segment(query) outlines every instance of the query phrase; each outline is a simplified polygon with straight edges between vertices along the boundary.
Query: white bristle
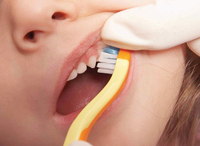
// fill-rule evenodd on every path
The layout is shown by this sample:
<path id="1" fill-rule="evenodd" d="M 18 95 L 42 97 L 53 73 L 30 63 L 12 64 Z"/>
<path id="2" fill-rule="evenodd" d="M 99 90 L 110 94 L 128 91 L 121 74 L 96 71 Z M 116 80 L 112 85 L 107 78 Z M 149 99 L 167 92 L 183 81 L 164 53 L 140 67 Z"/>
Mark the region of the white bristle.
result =
<path id="1" fill-rule="evenodd" d="M 115 68 L 116 62 L 118 55 L 117 55 L 119 51 L 118 49 L 110 46 L 110 47 L 105 48 L 103 52 L 101 52 L 99 57 L 97 61 L 100 62 L 97 65 L 98 69 L 97 71 L 98 73 L 113 74 Z"/>
<path id="2" fill-rule="evenodd" d="M 113 71 L 115 70 L 105 69 L 98 69 L 97 72 L 99 73 L 112 74 L 113 74 Z"/>
<path id="3" fill-rule="evenodd" d="M 106 58 L 110 58 L 111 60 L 111 58 L 116 59 L 118 55 L 114 54 L 104 53 L 106 52 L 101 52 L 100 57 Z"/>
<path id="4" fill-rule="evenodd" d="M 99 58 L 98 59 L 99 64 L 98 62 L 97 67 L 100 68 L 96 71 L 99 73 L 112 74 L 113 74 L 117 58 L 118 55 L 111 54 L 103 52 L 102 51 Z"/>
<path id="5" fill-rule="evenodd" d="M 102 58 L 100 56 L 98 61 L 101 62 L 107 63 L 111 63 L 115 64 L 116 63 L 116 59 L 112 59 Z"/>
<path id="6" fill-rule="evenodd" d="M 117 55 L 106 53 L 105 52 L 101 52 L 100 56 L 98 60 L 100 62 L 110 63 L 114 63 L 115 64 L 116 63 Z"/>
<path id="7" fill-rule="evenodd" d="M 114 71 L 115 65 L 116 64 L 103 63 L 98 63 L 97 66 L 98 68 L 109 69 L 113 69 Z"/>

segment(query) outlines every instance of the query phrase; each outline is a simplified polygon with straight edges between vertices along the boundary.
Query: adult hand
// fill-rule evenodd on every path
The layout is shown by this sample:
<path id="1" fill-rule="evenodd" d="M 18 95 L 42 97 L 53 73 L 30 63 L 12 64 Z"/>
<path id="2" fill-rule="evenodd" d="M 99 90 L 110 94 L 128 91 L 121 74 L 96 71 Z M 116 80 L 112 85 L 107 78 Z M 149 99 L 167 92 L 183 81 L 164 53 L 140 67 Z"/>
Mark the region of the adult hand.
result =
<path id="1" fill-rule="evenodd" d="M 193 51 L 200 56 L 200 0 L 157 0 L 154 4 L 128 9 L 115 14 L 108 19 L 104 26 L 102 30 L 102 38 L 105 43 L 109 45 L 121 48 L 132 50 L 158 50 L 167 49 L 187 42 L 189 48 Z"/>

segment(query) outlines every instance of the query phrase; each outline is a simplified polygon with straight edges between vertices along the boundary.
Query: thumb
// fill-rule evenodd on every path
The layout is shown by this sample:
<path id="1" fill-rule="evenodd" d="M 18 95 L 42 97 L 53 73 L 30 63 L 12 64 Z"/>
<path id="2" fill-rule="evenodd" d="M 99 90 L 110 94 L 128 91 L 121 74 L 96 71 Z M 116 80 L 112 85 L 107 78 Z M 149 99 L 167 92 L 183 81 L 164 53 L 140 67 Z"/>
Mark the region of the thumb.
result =
<path id="1" fill-rule="evenodd" d="M 156 4 L 152 4 L 140 7 L 130 9 L 117 13 L 110 17 L 103 27 L 101 36 L 104 42 L 108 44 L 116 47 L 128 49 L 133 50 L 158 50 L 170 48 L 183 43 L 190 41 L 199 37 L 200 35 L 200 28 L 199 30 L 200 22 L 200 16 L 199 18 L 200 10 L 200 0 L 194 0 L 193 1 L 187 0 L 157 0 Z"/>

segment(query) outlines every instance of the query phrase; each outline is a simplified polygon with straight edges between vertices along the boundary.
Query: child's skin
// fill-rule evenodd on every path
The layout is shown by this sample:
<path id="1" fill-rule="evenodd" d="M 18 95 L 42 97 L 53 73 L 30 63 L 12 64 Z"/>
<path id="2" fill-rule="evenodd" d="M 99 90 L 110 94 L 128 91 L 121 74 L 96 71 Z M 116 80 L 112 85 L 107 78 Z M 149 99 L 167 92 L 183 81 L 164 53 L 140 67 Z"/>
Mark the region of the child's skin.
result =
<path id="1" fill-rule="evenodd" d="M 0 100 L 0 145 L 13 146 L 25 146 L 29 145 L 46 146 L 61 146 L 71 122 L 62 123 L 57 117 L 56 111 L 57 105 L 57 100 L 61 92 L 61 88 L 66 82 L 63 76 L 68 77 L 73 68 L 78 64 L 75 63 L 89 48 L 94 41 L 99 41 L 97 45 L 99 49 L 104 47 L 100 40 L 100 30 L 107 18 L 114 13 L 127 8 L 134 7 L 152 2 L 152 0 L 144 0 L 140 1 L 134 0 L 51 0 L 1 0 L 0 3 L 0 64 L 0 91 L 1 95 Z M 111 107 L 111 113 L 101 118 L 96 124 L 92 130 L 88 141 L 95 146 L 103 146 L 142 145 L 155 146 L 170 116 L 178 94 L 181 85 L 184 72 L 184 46 L 179 46 L 168 50 L 155 52 L 145 51 L 132 52 L 132 62 L 126 91 L 122 91 L 124 97 L 120 103 L 115 106 Z M 71 55 L 74 51 L 90 34 L 90 38 L 85 43 L 87 44 L 78 53 Z M 55 15 L 53 20 L 52 15 L 59 11 L 59 15 Z M 31 34 L 27 35 L 30 32 L 35 32 Z M 66 65 L 62 66 L 65 61 Z"/>

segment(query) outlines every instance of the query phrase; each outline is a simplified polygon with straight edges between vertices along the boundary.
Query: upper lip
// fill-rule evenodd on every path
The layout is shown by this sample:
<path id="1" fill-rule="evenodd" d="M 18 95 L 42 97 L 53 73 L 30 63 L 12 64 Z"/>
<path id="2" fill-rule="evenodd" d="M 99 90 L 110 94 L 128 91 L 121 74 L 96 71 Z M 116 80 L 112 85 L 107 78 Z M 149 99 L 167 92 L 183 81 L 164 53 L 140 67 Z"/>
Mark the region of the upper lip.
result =
<path id="1" fill-rule="evenodd" d="M 99 38 L 100 33 L 100 29 L 97 30 L 91 33 L 84 39 L 83 40 L 68 56 L 66 56 L 64 63 L 62 65 L 59 77 L 54 91 L 54 105 L 56 110 L 56 104 L 59 97 L 67 81 L 67 80 L 75 65 L 79 60 L 85 53 L 90 47 L 100 40 L 100 36 Z"/>

